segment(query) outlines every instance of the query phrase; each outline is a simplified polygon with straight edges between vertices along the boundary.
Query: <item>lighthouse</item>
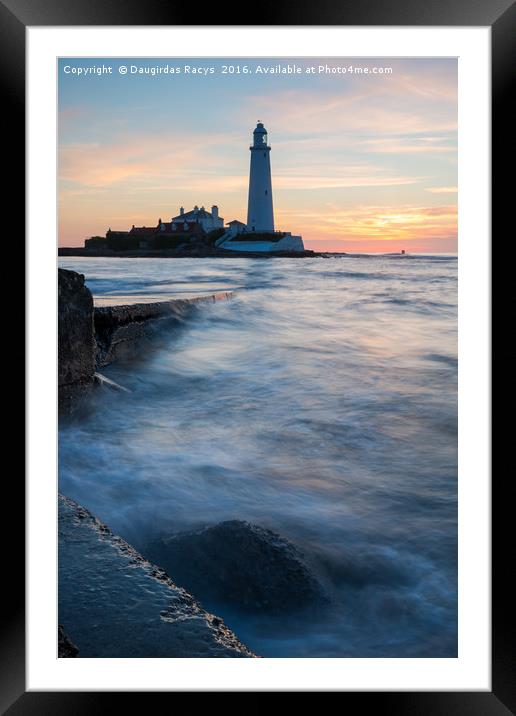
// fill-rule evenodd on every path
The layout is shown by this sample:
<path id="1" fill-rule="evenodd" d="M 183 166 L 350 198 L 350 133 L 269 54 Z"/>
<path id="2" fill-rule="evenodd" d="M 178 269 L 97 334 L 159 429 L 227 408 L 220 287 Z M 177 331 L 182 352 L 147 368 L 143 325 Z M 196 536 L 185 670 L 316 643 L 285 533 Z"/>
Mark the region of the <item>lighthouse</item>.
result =
<path id="1" fill-rule="evenodd" d="M 253 143 L 250 147 L 251 152 L 247 220 L 247 230 L 253 232 L 274 232 L 273 201 L 271 179 L 270 154 L 271 147 L 267 143 L 267 131 L 262 122 L 258 121 L 257 125 L 253 132 Z"/>
<path id="2" fill-rule="evenodd" d="M 267 142 L 267 131 L 262 122 L 258 120 L 257 125 L 253 132 L 253 143 L 250 147 L 251 154 L 249 184 L 247 224 L 235 219 L 228 222 L 226 231 L 215 242 L 216 247 L 229 251 L 235 251 L 241 253 L 285 254 L 305 252 L 302 237 L 283 230 L 275 232 L 274 223 L 270 160 L 270 147 Z"/>

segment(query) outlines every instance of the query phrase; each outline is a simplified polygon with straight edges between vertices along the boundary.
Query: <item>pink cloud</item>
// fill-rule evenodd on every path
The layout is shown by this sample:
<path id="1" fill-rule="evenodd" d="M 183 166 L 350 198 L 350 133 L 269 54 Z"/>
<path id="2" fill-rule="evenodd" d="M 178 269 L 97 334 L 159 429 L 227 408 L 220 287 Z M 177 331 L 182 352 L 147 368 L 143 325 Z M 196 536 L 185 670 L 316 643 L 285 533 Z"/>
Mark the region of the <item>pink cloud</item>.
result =
<path id="1" fill-rule="evenodd" d="M 436 194 L 445 193 L 457 193 L 458 189 L 456 186 L 444 187 L 446 186 L 442 187 L 429 187 L 425 188 L 425 191 L 432 193 L 438 193 Z"/>
<path id="2" fill-rule="evenodd" d="M 61 181 L 72 182 L 88 187 L 103 187 L 122 182 L 138 177 L 144 185 L 153 183 L 156 178 L 180 181 L 182 176 L 220 171 L 220 150 L 232 139 L 225 135 L 222 144 L 213 135 L 186 137 L 179 143 L 171 133 L 155 135 L 143 134 L 125 137 L 114 143 L 62 143 L 59 153 L 59 176 Z"/>

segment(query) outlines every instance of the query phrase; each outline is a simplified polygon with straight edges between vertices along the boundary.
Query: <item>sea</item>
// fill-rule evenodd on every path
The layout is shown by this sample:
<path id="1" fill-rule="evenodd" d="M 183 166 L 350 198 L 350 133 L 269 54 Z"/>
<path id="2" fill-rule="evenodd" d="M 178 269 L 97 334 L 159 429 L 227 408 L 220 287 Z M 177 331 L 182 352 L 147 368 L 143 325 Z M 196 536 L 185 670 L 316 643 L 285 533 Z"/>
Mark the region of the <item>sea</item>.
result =
<path id="1" fill-rule="evenodd" d="M 154 347 L 145 345 L 135 358 L 103 368 L 102 373 L 131 392 L 99 391 L 94 411 L 59 427 L 59 490 L 88 508 L 114 531 L 142 551 L 151 539 L 232 519 L 245 520 L 277 532 L 296 545 L 331 597 L 330 605 L 314 618 L 246 616 L 220 604 L 202 604 L 219 615 L 254 652 L 265 657 L 455 657 L 457 653 L 457 255 L 347 255 L 306 258 L 184 258 L 180 259 L 61 257 L 58 265 L 83 273 L 94 297 L 115 300 L 181 297 L 232 290 L 231 300 L 198 305 Z"/>

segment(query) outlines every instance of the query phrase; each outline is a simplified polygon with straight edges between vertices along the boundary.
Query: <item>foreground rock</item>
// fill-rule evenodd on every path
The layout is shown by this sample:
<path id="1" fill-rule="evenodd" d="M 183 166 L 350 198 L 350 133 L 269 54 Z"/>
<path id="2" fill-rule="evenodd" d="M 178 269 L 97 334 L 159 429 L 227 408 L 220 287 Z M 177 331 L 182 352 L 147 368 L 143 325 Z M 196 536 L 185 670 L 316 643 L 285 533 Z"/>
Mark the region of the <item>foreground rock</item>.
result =
<path id="1" fill-rule="evenodd" d="M 302 555 L 292 544 L 274 532 L 246 522 L 234 520 L 224 522 L 192 532 L 182 533 L 152 542 L 146 550 L 147 557 L 161 565 L 181 584 L 204 600 L 231 605 L 244 611 L 274 614 L 289 613 L 300 609 L 323 604 L 327 601 L 324 591 L 302 560 Z"/>
<path id="2" fill-rule="evenodd" d="M 220 619 L 206 612 L 190 594 L 175 585 L 163 570 L 148 562 L 126 542 L 113 534 L 89 512 L 70 499 L 59 496 L 59 623 L 66 625 L 68 640 L 78 645 L 80 657 L 252 657 L 253 655 Z"/>
<path id="3" fill-rule="evenodd" d="M 83 275 L 66 269 L 58 269 L 58 382 L 60 410 L 68 410 L 75 399 L 82 394 L 87 393 L 93 384 L 96 347 L 94 336 L 93 311 L 93 299 L 90 291 L 85 285 Z"/>
<path id="4" fill-rule="evenodd" d="M 72 643 L 66 634 L 62 625 L 58 625 L 58 658 L 73 658 L 78 655 L 79 651 L 76 645 Z"/>

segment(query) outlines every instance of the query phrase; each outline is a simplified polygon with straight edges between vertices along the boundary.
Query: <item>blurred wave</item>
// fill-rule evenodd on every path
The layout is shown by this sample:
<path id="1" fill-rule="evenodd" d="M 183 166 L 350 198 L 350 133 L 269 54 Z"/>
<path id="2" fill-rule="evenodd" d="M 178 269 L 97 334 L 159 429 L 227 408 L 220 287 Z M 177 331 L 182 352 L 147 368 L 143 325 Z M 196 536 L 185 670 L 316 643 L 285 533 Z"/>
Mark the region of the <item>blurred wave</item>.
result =
<path id="1" fill-rule="evenodd" d="M 95 295 L 158 294 L 168 297 L 189 290 L 238 287 L 233 301 L 208 304 L 193 313 L 181 330 L 166 337 L 159 350 L 131 363 L 112 365 L 104 373 L 133 392 L 99 395 L 97 409 L 91 417 L 60 429 L 59 489 L 83 504 L 139 549 L 152 537 L 229 519 L 245 519 L 281 533 L 298 545 L 333 597 L 333 605 L 318 622 L 244 618 L 221 605 L 212 604 L 247 644 L 264 656 L 316 656 L 456 656 L 457 643 L 457 257 L 412 256 L 410 262 L 399 256 L 312 259 L 183 259 L 179 260 L 62 258 L 59 265 L 82 272 Z"/>

